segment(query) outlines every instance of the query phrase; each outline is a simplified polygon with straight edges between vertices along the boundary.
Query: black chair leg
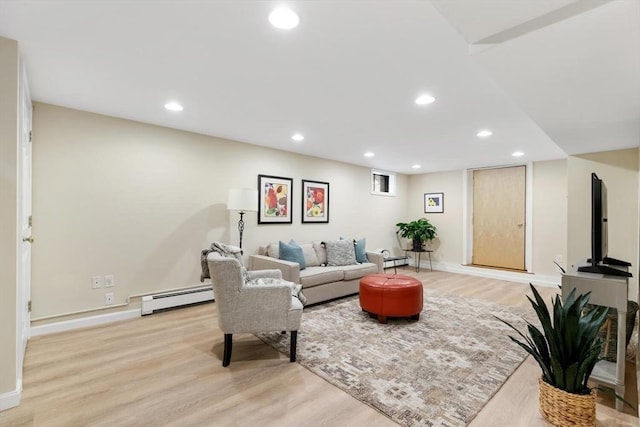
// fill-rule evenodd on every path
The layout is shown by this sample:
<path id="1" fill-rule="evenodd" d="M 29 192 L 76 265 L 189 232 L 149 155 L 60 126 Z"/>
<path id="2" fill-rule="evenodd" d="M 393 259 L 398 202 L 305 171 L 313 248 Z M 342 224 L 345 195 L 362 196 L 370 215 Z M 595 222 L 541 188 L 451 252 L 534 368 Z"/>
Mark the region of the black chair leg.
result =
<path id="1" fill-rule="evenodd" d="M 290 362 L 295 362 L 296 360 L 297 337 L 297 331 L 291 331 L 290 344 Z"/>
<path id="2" fill-rule="evenodd" d="M 222 366 L 227 367 L 230 363 L 231 356 L 232 350 L 232 334 L 224 334 L 224 350 Z"/>

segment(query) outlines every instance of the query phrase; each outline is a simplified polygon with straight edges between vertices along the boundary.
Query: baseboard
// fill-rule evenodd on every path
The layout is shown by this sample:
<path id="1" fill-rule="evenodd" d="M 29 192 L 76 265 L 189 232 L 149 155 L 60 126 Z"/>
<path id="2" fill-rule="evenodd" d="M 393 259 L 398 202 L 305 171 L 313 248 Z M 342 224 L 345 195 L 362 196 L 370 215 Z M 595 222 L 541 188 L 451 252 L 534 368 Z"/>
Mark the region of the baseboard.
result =
<path id="1" fill-rule="evenodd" d="M 36 336 L 68 331 L 83 328 L 110 323 L 133 318 L 140 317 L 141 313 L 140 308 L 123 311 L 103 314 L 64 321 L 31 327 L 31 335 L 32 337 Z"/>
<path id="2" fill-rule="evenodd" d="M 437 270 L 463 274 L 474 276 L 514 282 L 526 284 L 530 283 L 541 286 L 550 287 L 558 287 L 561 282 L 561 275 L 553 276 L 549 276 L 530 273 L 523 273 L 511 271 L 491 269 L 487 268 L 465 266 L 460 264 L 436 262 L 433 262 L 433 268 Z M 421 268 L 428 268 L 428 260 L 425 266 L 424 260 L 421 264 Z"/>
<path id="3" fill-rule="evenodd" d="M 17 389 L 6 393 L 0 394 L 0 411 L 2 411 L 15 407 L 19 406 L 21 399 L 21 394 L 22 386 L 21 382 L 18 382 Z"/>

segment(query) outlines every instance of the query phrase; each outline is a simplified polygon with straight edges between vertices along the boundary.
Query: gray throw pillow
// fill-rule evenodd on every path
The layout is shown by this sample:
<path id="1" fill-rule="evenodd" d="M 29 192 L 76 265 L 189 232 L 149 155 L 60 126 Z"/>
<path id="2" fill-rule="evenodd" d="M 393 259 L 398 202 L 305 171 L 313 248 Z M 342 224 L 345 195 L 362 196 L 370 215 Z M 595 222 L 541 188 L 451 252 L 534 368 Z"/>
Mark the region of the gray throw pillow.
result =
<path id="1" fill-rule="evenodd" d="M 348 240 L 339 240 L 337 241 L 329 241 L 325 242 L 327 254 L 327 264 L 330 266 L 343 266 L 356 264 L 355 252 L 353 242 Z"/>

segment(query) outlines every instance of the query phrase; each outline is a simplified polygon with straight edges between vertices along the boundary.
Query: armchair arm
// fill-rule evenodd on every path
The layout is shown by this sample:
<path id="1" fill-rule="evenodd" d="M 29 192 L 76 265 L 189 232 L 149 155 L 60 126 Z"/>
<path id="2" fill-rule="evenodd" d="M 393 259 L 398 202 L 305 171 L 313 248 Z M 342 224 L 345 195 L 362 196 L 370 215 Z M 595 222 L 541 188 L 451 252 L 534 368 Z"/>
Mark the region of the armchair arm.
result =
<path id="1" fill-rule="evenodd" d="M 369 261 L 377 265 L 378 269 L 378 273 L 384 273 L 384 258 L 382 254 L 383 253 L 375 252 L 371 252 L 367 251 L 366 254 Z"/>
<path id="2" fill-rule="evenodd" d="M 282 272 L 277 269 L 269 269 L 267 270 L 250 270 L 247 272 L 250 279 L 268 278 L 277 279 L 282 279 Z"/>
<path id="3" fill-rule="evenodd" d="M 300 283 L 300 267 L 298 263 L 279 259 L 262 255 L 250 255 L 248 261 L 249 269 L 250 271 L 270 269 L 277 269 L 281 271 L 282 275 L 282 279 L 295 283 Z"/>
<path id="4" fill-rule="evenodd" d="M 280 284 L 253 286 L 242 286 L 240 290 L 240 299 L 243 310 L 253 310 L 264 313 L 267 312 L 280 313 L 284 310 L 290 308 L 292 299 L 290 285 L 284 284 Z"/>

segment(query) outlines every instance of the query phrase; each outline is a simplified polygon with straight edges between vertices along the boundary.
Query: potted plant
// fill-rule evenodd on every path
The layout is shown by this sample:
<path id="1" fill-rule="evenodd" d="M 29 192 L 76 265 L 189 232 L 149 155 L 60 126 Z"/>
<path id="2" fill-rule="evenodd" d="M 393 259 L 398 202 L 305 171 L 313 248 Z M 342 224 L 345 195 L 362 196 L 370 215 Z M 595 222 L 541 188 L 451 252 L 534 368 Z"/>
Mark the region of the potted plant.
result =
<path id="1" fill-rule="evenodd" d="M 425 218 L 420 218 L 420 219 L 406 223 L 400 222 L 396 224 L 398 228 L 397 232 L 401 237 L 411 239 L 413 242 L 413 250 L 418 251 L 422 250 L 423 242 L 427 242 L 433 240 L 437 234 L 435 226 L 429 222 L 429 220 Z"/>
<path id="2" fill-rule="evenodd" d="M 533 356 L 543 371 L 539 381 L 539 392 L 540 411 L 545 418 L 556 426 L 579 426 L 595 425 L 595 391 L 588 387 L 587 382 L 599 358 L 602 346 L 602 339 L 598 338 L 598 332 L 606 319 L 608 307 L 597 307 L 585 313 L 584 309 L 588 302 L 591 293 L 577 295 L 574 288 L 563 304 L 561 297 L 557 295 L 553 301 L 553 312 L 551 313 L 535 288 L 530 284 L 535 300 L 528 298 L 538 317 L 542 330 L 527 321 L 528 335 L 523 334 L 507 321 L 500 320 L 518 333 L 522 340 L 509 336 L 512 340 Z"/>

